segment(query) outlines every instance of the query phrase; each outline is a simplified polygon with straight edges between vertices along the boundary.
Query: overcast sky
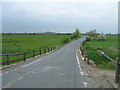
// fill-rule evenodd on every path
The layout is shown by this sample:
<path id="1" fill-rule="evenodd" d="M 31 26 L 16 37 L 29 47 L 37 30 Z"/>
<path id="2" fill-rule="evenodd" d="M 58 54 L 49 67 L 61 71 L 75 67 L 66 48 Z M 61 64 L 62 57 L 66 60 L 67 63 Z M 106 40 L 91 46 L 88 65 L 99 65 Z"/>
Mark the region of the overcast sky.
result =
<path id="1" fill-rule="evenodd" d="M 5 32 L 44 32 L 48 31 L 59 32 L 73 32 L 77 27 L 82 32 L 86 32 L 90 30 L 96 29 L 98 31 L 96 32 L 111 33 L 117 33 L 118 31 L 118 0 L 2 0 L 2 2 L 0 2 L 0 9 L 2 5 L 2 9 L 0 11 L 2 10 L 2 12 L 0 16 L 0 20 L 2 18 L 2 27 L 2 31 Z"/>

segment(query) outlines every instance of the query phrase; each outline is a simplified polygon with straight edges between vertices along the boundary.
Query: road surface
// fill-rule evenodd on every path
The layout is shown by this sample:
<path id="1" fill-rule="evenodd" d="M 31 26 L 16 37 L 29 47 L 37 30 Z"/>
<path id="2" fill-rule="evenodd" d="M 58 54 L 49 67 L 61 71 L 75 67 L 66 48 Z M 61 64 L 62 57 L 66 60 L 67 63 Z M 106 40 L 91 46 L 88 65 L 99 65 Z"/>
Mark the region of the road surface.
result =
<path id="1" fill-rule="evenodd" d="M 5 71 L 2 76 L 2 84 L 3 88 L 86 88 L 87 86 L 86 77 L 82 74 L 84 73 L 82 69 L 79 60 L 82 58 L 78 58 L 78 51 L 80 44 L 85 37 L 82 37 L 81 39 L 73 41 L 72 42 L 68 44 L 56 51 L 40 58 L 39 59 L 22 66 L 16 68 L 11 70 Z"/>

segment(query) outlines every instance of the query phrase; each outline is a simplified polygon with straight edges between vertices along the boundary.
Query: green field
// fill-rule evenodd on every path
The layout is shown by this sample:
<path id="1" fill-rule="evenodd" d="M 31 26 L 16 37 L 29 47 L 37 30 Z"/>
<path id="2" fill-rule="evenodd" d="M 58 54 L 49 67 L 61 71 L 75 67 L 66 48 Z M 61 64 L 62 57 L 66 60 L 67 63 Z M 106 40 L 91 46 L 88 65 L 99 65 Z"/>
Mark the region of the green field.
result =
<path id="1" fill-rule="evenodd" d="M 3 35 L 2 38 L 2 52 L 3 54 L 10 53 L 19 53 L 29 51 L 36 49 L 38 49 L 50 46 L 56 45 L 60 45 L 62 44 L 62 40 L 65 38 L 70 38 L 70 35 Z"/>
<path id="2" fill-rule="evenodd" d="M 106 52 L 104 53 L 113 59 L 114 59 L 115 61 L 118 56 L 118 36 L 112 36 L 108 35 L 107 38 L 107 40 L 105 41 L 98 41 L 94 39 L 92 41 L 86 42 L 85 42 L 83 46 L 85 52 L 88 56 L 89 59 L 94 61 L 97 66 L 97 67 L 105 69 L 110 69 L 114 70 L 115 69 L 115 65 L 111 63 L 110 62 L 106 57 L 102 56 L 96 52 L 98 51 L 96 50 L 100 50 L 104 52 Z"/>
<path id="3" fill-rule="evenodd" d="M 71 36 L 72 35 L 29 35 L 25 34 L 27 35 L 22 34 L 24 35 L 18 35 L 20 34 L 17 35 L 13 34 L 11 35 L 3 35 L 1 41 L 2 39 L 2 44 L 1 43 L 0 45 L 2 45 L 2 50 L 2 54 L 6 54 L 19 53 L 29 52 L 35 50 L 41 49 L 43 48 L 47 48 L 53 46 L 58 46 L 62 45 L 62 43 L 63 39 L 68 38 L 69 38 L 69 41 Z M 10 56 L 9 59 L 12 60 L 20 58 L 23 58 L 23 55 L 13 55 L 15 56 Z M 3 56 L 2 59 L 2 61 L 6 61 L 6 56 Z M 30 56 L 33 54 L 31 53 L 28 55 L 26 56 Z M 37 56 L 39 52 L 36 52 Z M 13 61 L 12 63 L 14 63 Z"/>

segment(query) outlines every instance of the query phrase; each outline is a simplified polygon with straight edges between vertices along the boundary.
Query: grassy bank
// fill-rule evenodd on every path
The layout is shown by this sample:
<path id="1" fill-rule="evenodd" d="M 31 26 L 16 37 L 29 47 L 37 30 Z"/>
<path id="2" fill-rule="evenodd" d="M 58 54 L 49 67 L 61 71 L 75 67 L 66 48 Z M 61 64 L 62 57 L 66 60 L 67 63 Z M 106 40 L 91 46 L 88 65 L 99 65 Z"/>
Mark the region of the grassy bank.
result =
<path id="1" fill-rule="evenodd" d="M 99 41 L 95 40 L 95 39 L 84 43 L 83 47 L 85 52 L 88 56 L 89 59 L 94 61 L 97 66 L 97 67 L 105 69 L 110 69 L 114 70 L 115 69 L 115 65 L 110 62 L 106 57 L 102 56 L 96 52 L 98 51 L 96 50 L 100 50 L 104 52 L 106 53 L 104 54 L 106 54 L 113 59 L 116 60 L 116 57 L 118 57 L 118 36 L 112 36 L 108 35 L 107 38 L 107 40 L 105 41 Z"/>

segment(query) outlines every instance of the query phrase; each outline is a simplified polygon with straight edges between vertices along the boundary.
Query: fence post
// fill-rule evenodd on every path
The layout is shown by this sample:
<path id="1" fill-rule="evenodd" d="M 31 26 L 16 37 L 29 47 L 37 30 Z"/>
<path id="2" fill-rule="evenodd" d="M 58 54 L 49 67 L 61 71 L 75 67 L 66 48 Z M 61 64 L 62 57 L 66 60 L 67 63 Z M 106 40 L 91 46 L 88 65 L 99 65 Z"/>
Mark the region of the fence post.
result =
<path id="1" fill-rule="evenodd" d="M 24 55 L 24 62 L 26 59 L 26 55 L 25 57 L 26 53 L 22 54 Z"/>
<path id="2" fill-rule="evenodd" d="M 88 55 L 86 55 L 87 64 L 89 64 L 89 60 L 88 57 L 87 59 Z"/>
<path id="3" fill-rule="evenodd" d="M 116 61 L 117 61 L 116 66 L 116 74 L 115 81 L 116 83 L 120 83 L 120 58 L 117 58 Z"/>
<path id="4" fill-rule="evenodd" d="M 48 48 L 48 53 L 49 51 L 49 46 Z"/>
<path id="5" fill-rule="evenodd" d="M 51 46 L 51 50 L 52 52 L 52 48 Z"/>
<path id="6" fill-rule="evenodd" d="M 46 48 L 44 48 L 44 53 L 46 53 Z"/>
<path id="7" fill-rule="evenodd" d="M 6 55 L 7 65 L 9 65 L 10 64 L 9 59 L 9 54 Z"/>
<path id="8" fill-rule="evenodd" d="M 41 48 L 39 51 L 39 52 L 41 56 Z"/>
<path id="9" fill-rule="evenodd" d="M 35 51 L 33 49 L 33 58 L 35 55 Z"/>

